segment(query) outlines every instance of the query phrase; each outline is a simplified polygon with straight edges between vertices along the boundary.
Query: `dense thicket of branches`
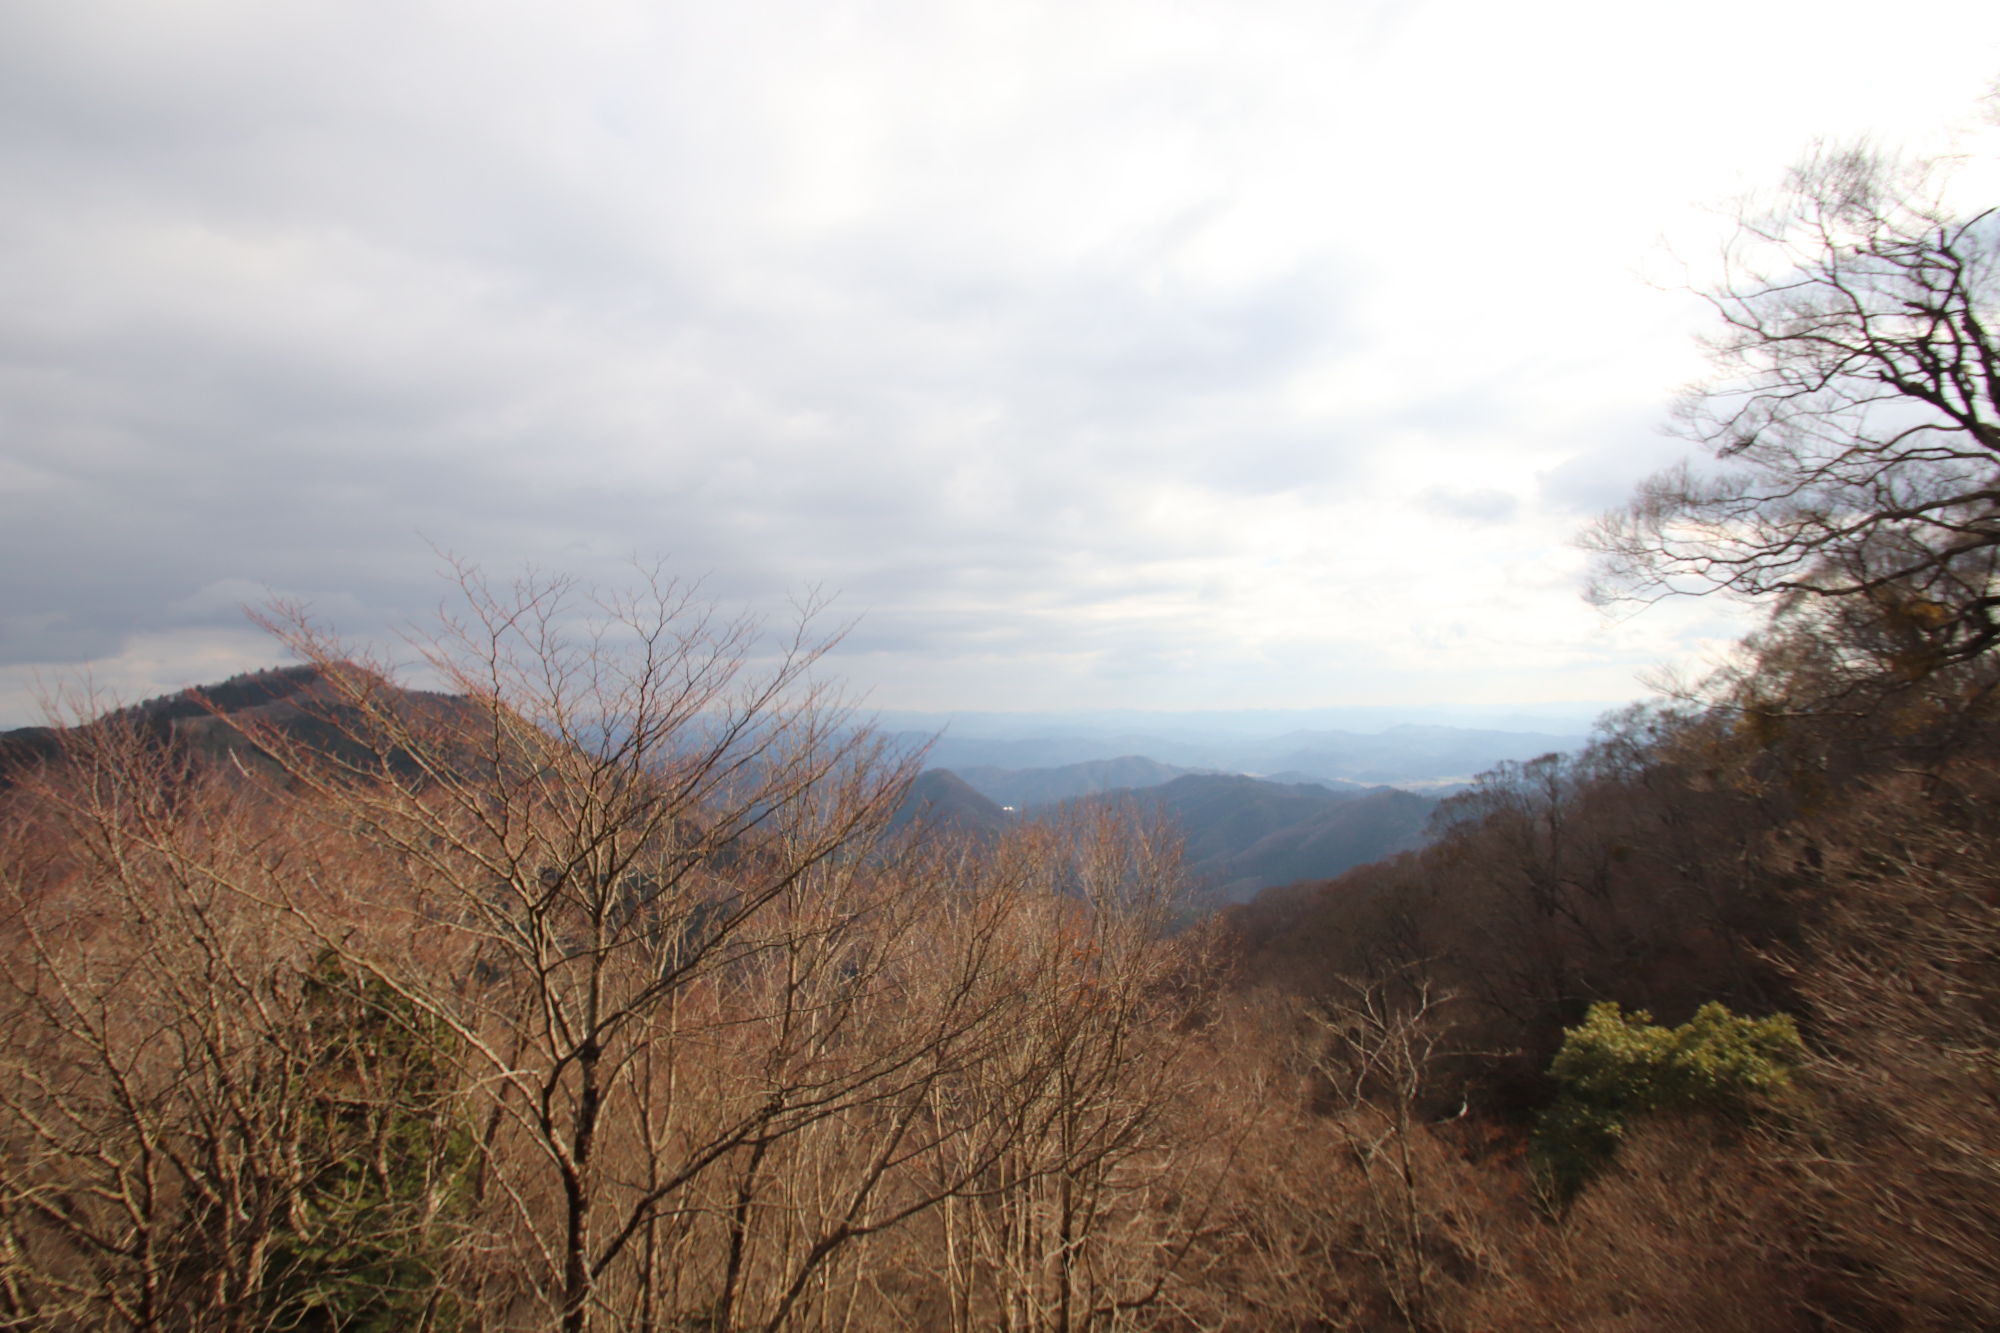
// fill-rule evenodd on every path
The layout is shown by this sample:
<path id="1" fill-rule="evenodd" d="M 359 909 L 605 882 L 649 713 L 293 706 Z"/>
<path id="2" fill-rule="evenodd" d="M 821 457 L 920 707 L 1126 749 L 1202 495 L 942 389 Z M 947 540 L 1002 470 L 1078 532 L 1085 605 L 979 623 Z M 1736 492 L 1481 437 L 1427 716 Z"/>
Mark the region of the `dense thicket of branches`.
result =
<path id="1" fill-rule="evenodd" d="M 409 695 L 298 624 L 286 636 L 314 672 L 285 708 L 232 715 L 243 746 L 218 760 L 122 713 L 66 732 L 60 761 L 22 777 L 9 797 L 0 993 L 0 1327 L 522 1327 L 1105 1326 L 1169 1302 L 1204 1192 L 1175 1121 L 1183 1019 L 1208 994 L 1197 942 L 1164 937 L 1178 876 L 1174 844 L 1135 823 L 1098 818 L 1027 830 L 990 853 L 881 832 L 910 772 L 805 682 L 817 651 L 798 639 L 752 672 L 752 634 L 662 587 L 639 603 L 601 607 L 584 638 L 568 638 L 574 590 L 549 582 L 495 592 L 468 578 L 466 615 L 426 649 L 454 694 Z"/>

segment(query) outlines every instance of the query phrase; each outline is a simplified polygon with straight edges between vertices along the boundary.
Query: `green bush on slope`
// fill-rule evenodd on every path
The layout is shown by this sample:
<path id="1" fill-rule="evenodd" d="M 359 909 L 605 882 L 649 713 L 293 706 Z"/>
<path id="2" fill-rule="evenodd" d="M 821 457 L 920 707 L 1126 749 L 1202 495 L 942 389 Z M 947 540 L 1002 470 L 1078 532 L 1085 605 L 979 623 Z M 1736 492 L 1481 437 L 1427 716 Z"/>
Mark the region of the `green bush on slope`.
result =
<path id="1" fill-rule="evenodd" d="M 1793 1019 L 1783 1013 L 1760 1019 L 1735 1015 L 1720 1003 L 1707 1003 L 1685 1024 L 1672 1029 L 1654 1024 L 1647 1010 L 1625 1014 L 1615 1002 L 1594 1003 L 1581 1024 L 1565 1031 L 1565 1039 L 1550 1068 L 1560 1092 L 1536 1131 L 1536 1159 L 1562 1195 L 1570 1195 L 1613 1158 L 1631 1119 L 1655 1111 L 1698 1111 L 1742 1116 L 1785 1095 L 1791 1087 L 1790 1072 L 1803 1053 Z"/>

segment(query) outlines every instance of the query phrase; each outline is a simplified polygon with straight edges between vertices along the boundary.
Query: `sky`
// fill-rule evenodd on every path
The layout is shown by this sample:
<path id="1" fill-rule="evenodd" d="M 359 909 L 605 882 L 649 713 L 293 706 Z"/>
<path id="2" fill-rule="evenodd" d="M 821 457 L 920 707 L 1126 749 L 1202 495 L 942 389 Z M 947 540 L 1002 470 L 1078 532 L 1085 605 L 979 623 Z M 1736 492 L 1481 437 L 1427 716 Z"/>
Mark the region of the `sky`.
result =
<path id="1" fill-rule="evenodd" d="M 1643 695 L 1647 670 L 1715 655 L 1745 624 L 1741 610 L 1702 600 L 1611 618 L 1582 602 L 1577 529 L 1685 449 L 1662 429 L 1678 387 L 1699 376 L 1703 307 L 1684 287 L 1727 230 L 1731 201 L 1774 182 L 1817 136 L 1984 157 L 1981 101 L 2000 78 L 2000 6 L 1935 0 L 1919 22 L 1885 22 L 1880 4 L 1698 0 L 1667 7 L 1491 0 L 715 2 L 660 0 L 11 0 L 0 23 L 0 726 L 36 721 L 43 698 L 83 683 L 130 700 L 283 660 L 243 608 L 290 598 L 358 642 L 391 642 L 449 595 L 447 555 L 506 579 L 529 567 L 616 589 L 657 564 L 729 609 L 773 618 L 818 588 L 847 633 L 831 667 L 880 709 L 1258 708 L 1615 702 Z"/>

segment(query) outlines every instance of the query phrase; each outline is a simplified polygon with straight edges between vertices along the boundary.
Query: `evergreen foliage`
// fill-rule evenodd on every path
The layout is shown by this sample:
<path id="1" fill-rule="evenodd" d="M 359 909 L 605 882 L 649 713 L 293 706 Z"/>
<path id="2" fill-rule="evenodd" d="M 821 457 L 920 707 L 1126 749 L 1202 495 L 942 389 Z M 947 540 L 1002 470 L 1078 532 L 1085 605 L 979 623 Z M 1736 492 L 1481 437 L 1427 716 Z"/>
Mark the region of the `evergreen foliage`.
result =
<path id="1" fill-rule="evenodd" d="M 1647 1010 L 1626 1014 L 1615 1001 L 1593 1004 L 1582 1023 L 1565 1031 L 1565 1040 L 1550 1069 L 1560 1094 L 1542 1118 L 1535 1144 L 1537 1158 L 1561 1194 L 1570 1195 L 1613 1158 L 1629 1124 L 1637 1117 L 1656 1111 L 1707 1112 L 1739 1117 L 1784 1096 L 1791 1088 L 1791 1071 L 1803 1054 L 1794 1021 L 1783 1013 L 1760 1019 L 1736 1015 L 1719 1003 L 1704 1004 L 1689 1022 L 1673 1029 L 1654 1024 Z"/>
<path id="2" fill-rule="evenodd" d="M 454 1104 L 455 1042 L 444 1028 L 379 979 L 354 977 L 327 951 L 304 980 L 307 1043 L 288 1099 L 301 1109 L 301 1181 L 293 1215 L 269 1254 L 264 1290 L 269 1328 L 367 1333 L 458 1327 L 458 1312 L 441 1279 L 447 1228 L 460 1208 L 475 1149 L 470 1129 Z"/>

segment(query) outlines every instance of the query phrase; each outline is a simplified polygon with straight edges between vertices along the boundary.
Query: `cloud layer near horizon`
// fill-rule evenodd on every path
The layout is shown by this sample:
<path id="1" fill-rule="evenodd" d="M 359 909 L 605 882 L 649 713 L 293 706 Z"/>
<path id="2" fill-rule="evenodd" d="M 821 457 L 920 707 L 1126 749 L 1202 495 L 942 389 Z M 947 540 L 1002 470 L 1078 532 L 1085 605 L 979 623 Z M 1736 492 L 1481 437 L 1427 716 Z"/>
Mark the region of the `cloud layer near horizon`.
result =
<path id="1" fill-rule="evenodd" d="M 1573 528 L 1678 451 L 1655 430 L 1675 385 L 1695 372 L 1692 302 L 1636 280 L 1662 231 L 1696 247 L 1720 225 L 1695 207 L 1772 178 L 1811 134 L 1917 134 L 1965 115 L 2000 63 L 1990 8 L 1959 5 L 1953 45 L 1887 31 L 1854 40 L 1835 6 L 1684 5 L 1671 22 L 1586 4 L 804 4 L 249 3 L 29 2 L 0 12 L 0 481 L 9 500 L 0 609 L 0 721 L 27 721 L 34 687 L 82 669 L 137 695 L 268 661 L 240 606 L 284 594 L 364 637 L 421 614 L 438 600 L 436 546 L 505 574 L 527 562 L 613 582 L 633 557 L 696 575 L 726 604 L 769 607 L 816 585 L 859 621 L 838 664 L 885 707 L 1225 706 L 1629 697 L 1634 669 L 1729 633 L 1712 606 L 1606 623 L 1578 602 Z"/>

